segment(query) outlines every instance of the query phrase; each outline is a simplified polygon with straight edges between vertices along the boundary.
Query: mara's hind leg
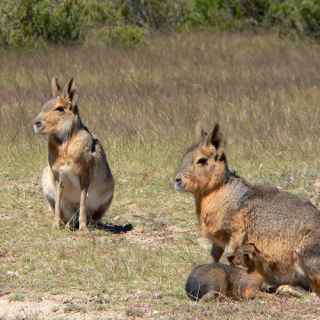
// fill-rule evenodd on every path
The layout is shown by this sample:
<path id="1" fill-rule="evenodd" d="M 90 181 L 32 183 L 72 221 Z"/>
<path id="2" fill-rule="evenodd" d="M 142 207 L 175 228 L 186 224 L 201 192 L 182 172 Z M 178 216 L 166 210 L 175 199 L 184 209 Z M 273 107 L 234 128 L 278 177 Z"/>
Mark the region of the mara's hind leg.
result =
<path id="1" fill-rule="evenodd" d="M 113 198 L 113 194 L 111 194 L 111 195 L 104 204 L 103 204 L 98 208 L 94 210 L 91 217 L 92 221 L 92 223 L 97 224 L 99 223 L 102 218 L 109 208 L 112 202 Z"/>
<path id="2" fill-rule="evenodd" d="M 297 261 L 299 267 L 304 274 L 307 279 L 308 279 L 311 290 L 320 296 L 320 243 L 316 243 L 311 245 L 296 253 Z"/>

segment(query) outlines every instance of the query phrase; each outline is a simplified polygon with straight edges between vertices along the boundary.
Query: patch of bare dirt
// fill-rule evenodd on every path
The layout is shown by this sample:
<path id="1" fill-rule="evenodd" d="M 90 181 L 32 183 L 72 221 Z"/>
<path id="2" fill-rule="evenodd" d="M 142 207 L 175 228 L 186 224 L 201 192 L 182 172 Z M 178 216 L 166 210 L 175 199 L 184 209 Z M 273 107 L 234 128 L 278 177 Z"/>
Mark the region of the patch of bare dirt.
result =
<path id="1" fill-rule="evenodd" d="M 8 295 L 0 297 L 0 319 L 4 320 L 22 319 L 26 320 L 58 319 L 78 320 L 83 319 L 89 320 L 108 319 L 120 320 L 126 319 L 126 315 L 123 313 L 112 311 L 111 308 L 103 308 L 103 310 L 92 310 L 92 305 L 71 297 L 61 296 L 63 295 L 55 296 L 49 296 L 33 301 L 12 301 Z"/>

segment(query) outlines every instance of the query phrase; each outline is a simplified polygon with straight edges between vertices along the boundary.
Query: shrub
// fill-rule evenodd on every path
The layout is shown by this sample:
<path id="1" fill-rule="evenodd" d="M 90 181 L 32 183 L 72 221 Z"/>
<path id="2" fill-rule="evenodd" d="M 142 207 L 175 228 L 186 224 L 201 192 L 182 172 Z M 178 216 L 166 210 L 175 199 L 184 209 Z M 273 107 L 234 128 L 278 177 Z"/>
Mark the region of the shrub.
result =
<path id="1" fill-rule="evenodd" d="M 174 30 L 180 25 L 184 22 L 186 14 L 188 0 L 174 0 L 176 1 L 168 0 L 122 0 L 122 15 L 126 22 L 130 24 L 154 30 Z"/>
<path id="2" fill-rule="evenodd" d="M 319 39 L 320 39 L 320 2 L 317 0 L 289 0 L 285 1 L 280 1 L 271 3 L 269 15 L 268 20 L 270 26 L 277 26 L 282 33 L 290 33 L 294 32 L 300 35 L 304 35 Z"/>
<path id="3" fill-rule="evenodd" d="M 81 14 L 83 6 L 81 2 L 76 0 L 63 0 L 59 1 L 43 0 L 22 0 L 18 1 L 2 0 L 0 7 L 0 30 L 2 45 L 13 46 L 19 46 L 32 45 L 35 41 L 43 39 L 53 43 L 58 43 L 68 41 L 75 41 L 81 38 L 82 15 Z"/>
<path id="4" fill-rule="evenodd" d="M 145 31 L 159 30 L 164 31 L 174 31 L 184 27 L 204 26 L 218 30 L 246 30 L 258 27 L 277 29 L 282 33 L 293 33 L 320 39 L 320 0 L 174 0 L 50 0 L 0 0 L 0 46 L 34 46 L 45 42 L 54 43 L 79 42 L 86 38 L 88 34 L 96 33 L 98 40 L 105 45 L 132 45 L 142 41 Z"/>
<path id="5" fill-rule="evenodd" d="M 119 25 L 114 27 L 103 27 L 97 31 L 95 37 L 95 41 L 98 45 L 103 46 L 113 46 L 130 47 L 135 46 L 144 42 L 145 34 L 145 29 L 137 26 L 123 25 Z"/>

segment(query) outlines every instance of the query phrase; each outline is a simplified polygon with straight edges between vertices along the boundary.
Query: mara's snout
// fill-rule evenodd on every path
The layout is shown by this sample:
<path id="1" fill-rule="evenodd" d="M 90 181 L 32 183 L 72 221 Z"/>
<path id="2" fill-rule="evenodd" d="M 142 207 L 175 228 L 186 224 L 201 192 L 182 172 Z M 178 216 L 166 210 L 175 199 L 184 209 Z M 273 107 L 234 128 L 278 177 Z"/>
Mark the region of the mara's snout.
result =
<path id="1" fill-rule="evenodd" d="M 175 189 L 176 191 L 181 192 L 185 192 L 183 181 L 181 176 L 179 175 L 177 175 L 175 179 L 175 184 L 174 182 Z"/>
<path id="2" fill-rule="evenodd" d="M 43 126 L 42 121 L 37 118 L 36 118 L 33 123 L 33 130 L 35 134 L 41 134 L 42 130 L 43 130 Z"/>

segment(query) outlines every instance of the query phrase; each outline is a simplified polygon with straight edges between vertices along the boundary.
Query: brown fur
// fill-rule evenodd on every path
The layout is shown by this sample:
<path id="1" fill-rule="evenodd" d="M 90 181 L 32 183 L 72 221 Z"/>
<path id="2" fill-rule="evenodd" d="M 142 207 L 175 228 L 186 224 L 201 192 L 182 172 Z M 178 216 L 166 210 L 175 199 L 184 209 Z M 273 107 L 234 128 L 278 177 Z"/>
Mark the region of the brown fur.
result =
<path id="1" fill-rule="evenodd" d="M 40 113 L 34 121 L 34 132 L 48 136 L 48 165 L 43 172 L 42 183 L 44 193 L 54 214 L 54 225 L 58 227 L 69 222 L 79 213 L 79 230 L 87 230 L 88 219 L 96 223 L 100 220 L 110 205 L 113 197 L 114 181 L 102 146 L 99 141 L 84 125 L 80 117 L 77 101 L 77 95 L 73 79 L 68 82 L 62 92 L 56 78 L 52 78 L 52 90 L 53 98 L 45 103 Z"/>
<path id="2" fill-rule="evenodd" d="M 319 287 L 317 287 L 316 279 L 310 280 L 303 277 L 297 273 L 288 273 L 287 281 L 291 285 L 282 285 L 283 281 L 278 279 L 276 270 L 278 266 L 270 261 L 269 257 L 264 256 L 256 247 L 253 243 L 248 243 L 236 249 L 234 255 L 228 257 L 229 261 L 233 266 L 238 267 L 245 268 L 250 275 L 252 273 L 259 274 L 263 280 L 264 284 L 264 289 L 270 292 L 276 292 L 280 294 L 291 295 L 300 297 L 304 294 L 302 290 L 294 287 L 300 287 L 306 290 L 314 289 L 312 291 L 318 292 Z M 302 267 L 303 260 L 300 261 L 297 253 L 294 253 L 291 263 L 302 270 L 303 266 Z M 313 273 L 308 272 L 309 276 Z M 306 256 L 310 258 L 310 255 Z"/>
<path id="3" fill-rule="evenodd" d="M 244 267 L 248 273 L 258 273 L 263 279 L 266 283 L 272 285 L 276 285 L 276 280 L 273 274 L 273 270 L 274 266 L 268 261 L 256 247 L 255 245 L 250 243 L 251 244 L 245 244 L 239 247 L 235 250 L 234 255 L 229 255 L 228 259 L 231 264 L 238 267 Z"/>
<path id="4" fill-rule="evenodd" d="M 212 295 L 215 297 L 229 297 L 237 299 L 250 299 L 255 298 L 262 284 L 263 279 L 259 273 L 248 273 L 244 270 L 240 268 L 220 263 L 212 263 L 198 266 L 193 269 L 186 282 L 186 292 L 190 299 L 194 300 L 198 300 L 207 295 Z"/>
<path id="5" fill-rule="evenodd" d="M 233 255 L 236 248 L 247 242 L 253 243 L 265 256 L 269 257 L 270 263 L 273 267 L 272 272 L 277 284 L 296 284 L 312 282 L 310 272 L 316 269 L 320 277 L 320 254 L 313 255 L 313 259 L 307 259 L 311 254 L 305 250 L 309 247 L 314 248 L 320 237 L 320 212 L 310 202 L 271 186 L 253 186 L 229 170 L 219 126 L 217 124 L 210 135 L 202 132 L 199 143 L 188 150 L 183 159 L 181 167 L 176 177 L 176 190 L 191 192 L 195 196 L 196 210 L 202 235 L 212 241 L 214 260 L 218 262 L 223 251 L 225 256 Z M 304 262 L 297 265 L 294 253 L 298 249 Z"/>

